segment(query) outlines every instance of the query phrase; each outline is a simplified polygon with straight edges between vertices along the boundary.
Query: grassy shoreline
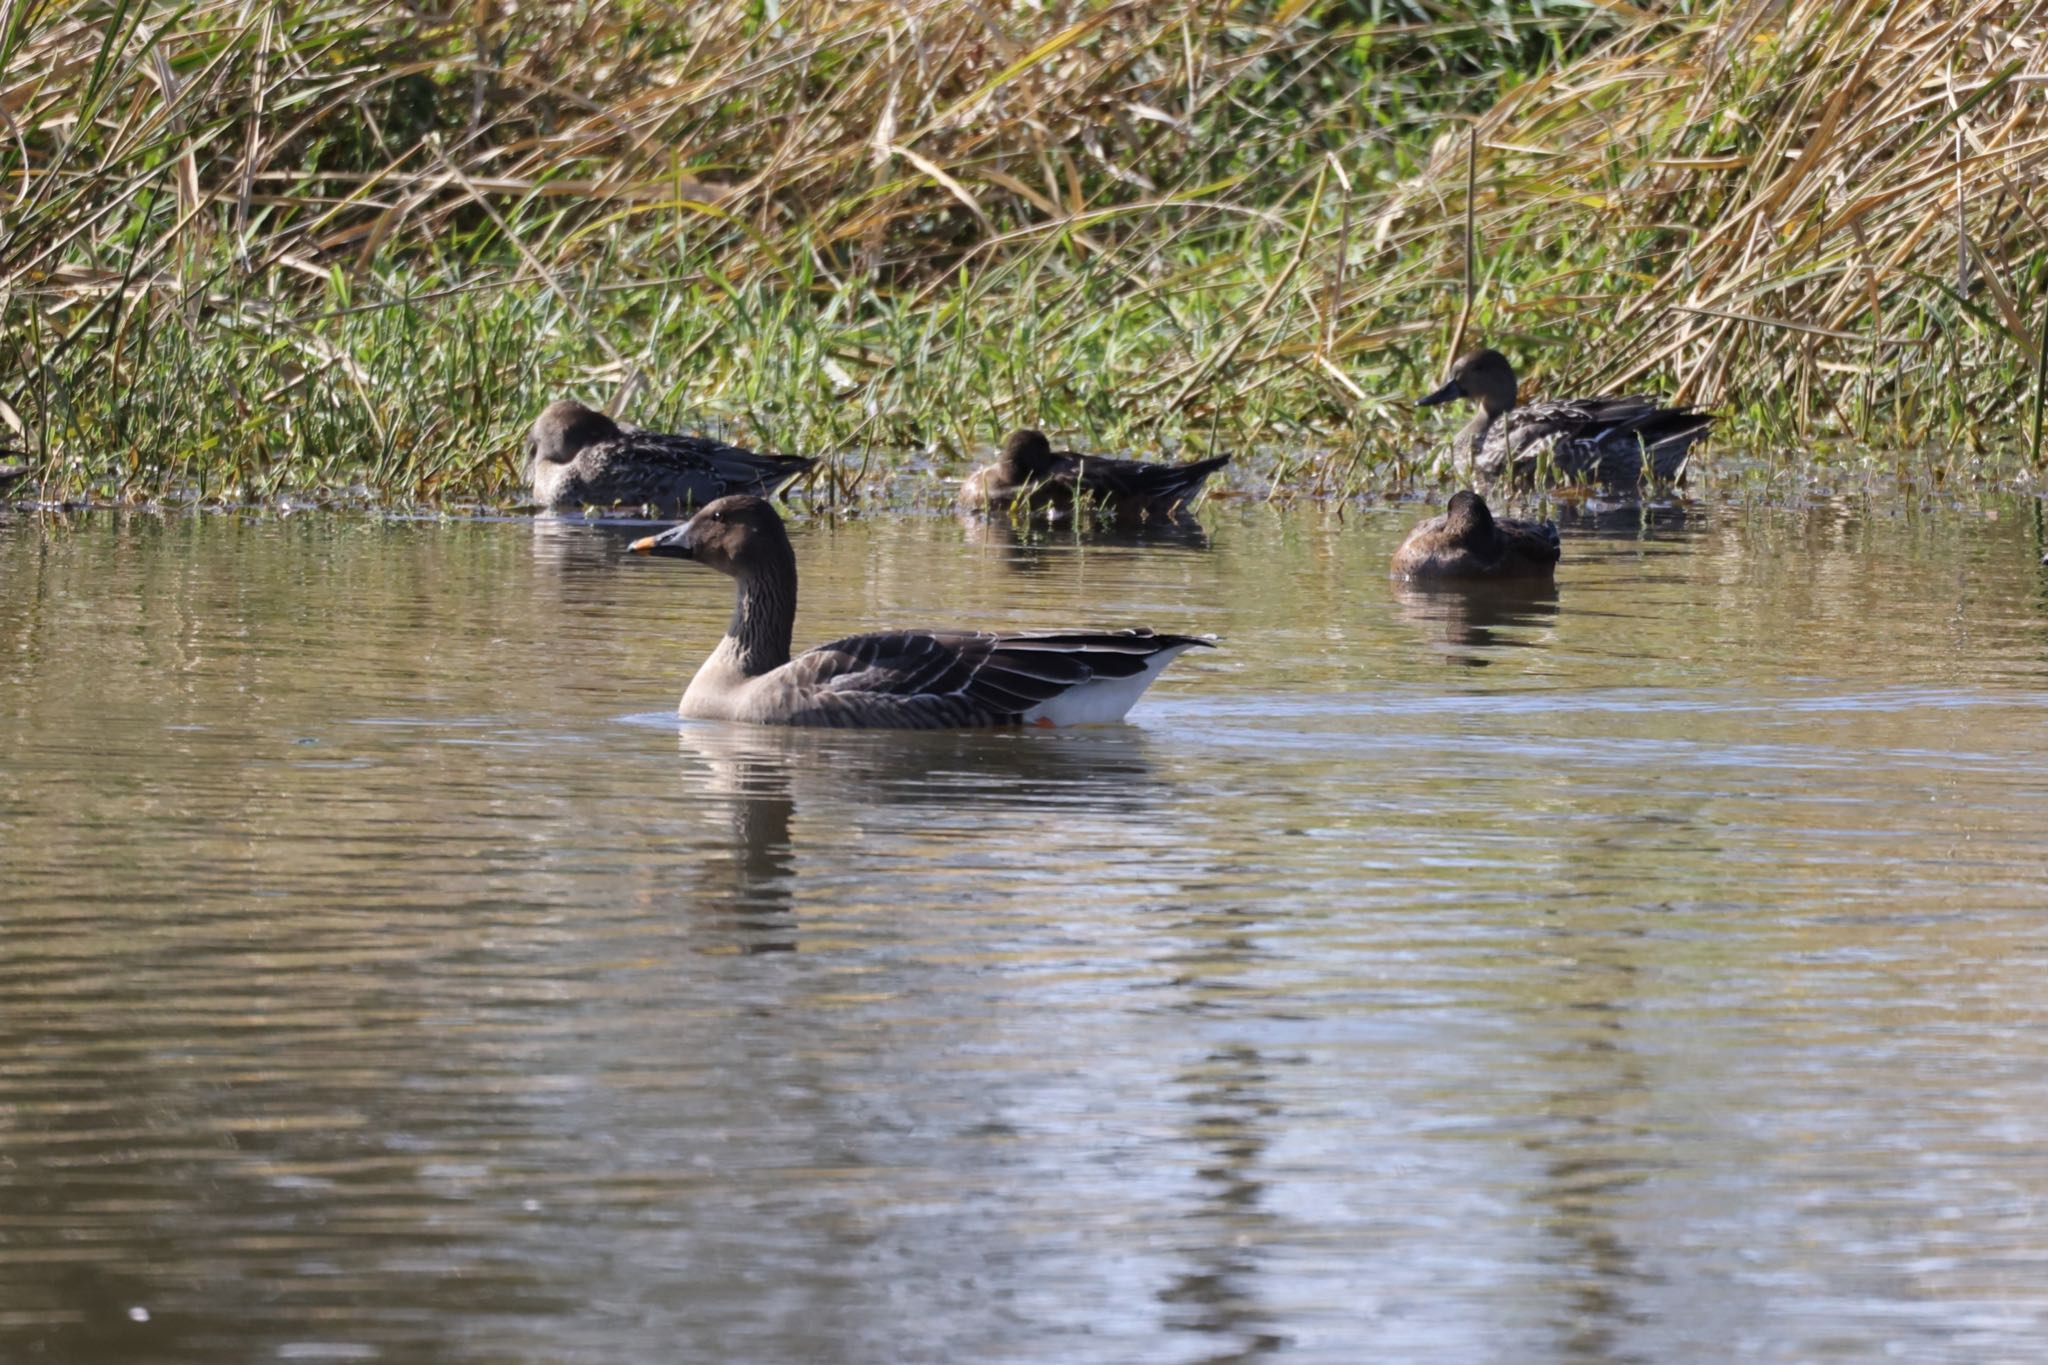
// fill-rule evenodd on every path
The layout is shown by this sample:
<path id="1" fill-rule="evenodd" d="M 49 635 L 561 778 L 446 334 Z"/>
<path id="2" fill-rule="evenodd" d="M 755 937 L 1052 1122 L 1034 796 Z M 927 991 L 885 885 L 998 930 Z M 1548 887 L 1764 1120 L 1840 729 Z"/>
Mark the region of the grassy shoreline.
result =
<path id="1" fill-rule="evenodd" d="M 511 453 L 532 413 L 559 393 L 772 449 L 833 454 L 836 497 L 857 501 L 886 469 L 954 470 L 1008 427 L 1029 421 L 1113 449 L 1166 454 L 1258 446 L 1238 486 L 1344 495 L 1435 483 L 1424 446 L 1444 428 L 1407 410 L 1461 338 L 1482 336 L 1521 358 L 1536 390 L 1646 386 L 1726 412 L 1720 447 L 1831 452 L 1900 449 L 1943 478 L 2029 485 L 2048 316 L 2048 57 L 2009 4 L 1705 4 L 1646 10 L 1346 4 L 1049 3 L 1044 9 L 745 3 L 431 14 L 354 4 L 328 10 L 116 4 L 26 6 L 0 41 L 12 136 L 0 141 L 10 232 L 0 255 L 0 423 L 43 497 L 112 501 L 165 494 L 234 502 L 335 490 L 427 505 L 516 499 Z"/>

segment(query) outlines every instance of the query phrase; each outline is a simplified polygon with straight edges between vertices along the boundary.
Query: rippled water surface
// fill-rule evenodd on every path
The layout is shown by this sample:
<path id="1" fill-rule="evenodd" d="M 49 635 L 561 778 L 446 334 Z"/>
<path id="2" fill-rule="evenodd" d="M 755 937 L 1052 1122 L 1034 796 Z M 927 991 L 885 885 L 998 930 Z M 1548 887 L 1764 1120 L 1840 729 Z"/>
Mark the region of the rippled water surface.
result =
<path id="1" fill-rule="evenodd" d="M 1492 601 L 1395 591 L 1384 560 L 1417 508 L 1339 516 L 1220 508 L 1205 543 L 1019 545 L 931 518 L 803 526 L 801 643 L 880 624 L 1150 624 L 1219 633 L 1225 647 L 1181 659 L 1121 728 L 1052 734 L 804 736 L 677 724 L 672 703 L 729 610 L 727 584 L 697 566 L 621 556 L 626 533 L 579 526 L 249 518 L 0 520 L 0 1361 L 736 1361 L 2032 1361 L 2048 1358 L 2048 597 L 2032 503 L 1955 509 L 1695 507 L 1688 516 L 1571 527 L 1556 592 Z"/>

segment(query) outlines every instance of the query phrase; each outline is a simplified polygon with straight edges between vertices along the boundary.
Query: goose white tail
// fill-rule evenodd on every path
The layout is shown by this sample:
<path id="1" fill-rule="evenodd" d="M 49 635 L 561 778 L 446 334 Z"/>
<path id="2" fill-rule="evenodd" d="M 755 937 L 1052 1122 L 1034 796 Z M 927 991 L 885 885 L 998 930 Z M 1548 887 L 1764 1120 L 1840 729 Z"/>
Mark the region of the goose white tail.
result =
<path id="1" fill-rule="evenodd" d="M 1024 724 L 1062 727 L 1119 723 L 1148 687 L 1179 654 L 1205 641 L 1192 641 L 1160 650 L 1147 659 L 1143 671 L 1121 678 L 1098 678 L 1079 684 L 1025 712 L 1021 718 Z"/>

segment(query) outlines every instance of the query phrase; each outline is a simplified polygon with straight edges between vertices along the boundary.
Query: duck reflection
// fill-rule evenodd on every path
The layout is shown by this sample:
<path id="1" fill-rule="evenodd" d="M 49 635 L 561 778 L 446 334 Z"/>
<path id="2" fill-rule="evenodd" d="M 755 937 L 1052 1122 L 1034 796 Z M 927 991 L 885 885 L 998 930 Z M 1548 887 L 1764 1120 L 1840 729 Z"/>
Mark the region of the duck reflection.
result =
<path id="1" fill-rule="evenodd" d="M 1554 517 L 1561 530 L 1582 538 L 1625 540 L 1673 539 L 1703 529 L 1684 502 L 1668 498 L 1650 499 L 1614 499 L 1595 496 L 1573 500 L 1559 500 Z"/>
<path id="2" fill-rule="evenodd" d="M 1539 1069 L 1549 1080 L 1541 1125 L 1524 1145 L 1540 1161 L 1543 1175 L 1532 1196 L 1552 1243 L 1543 1256 L 1563 1282 L 1553 1323 L 1566 1361 L 1613 1362 L 1642 1359 L 1628 1348 L 1627 1331 L 1645 1319 L 1631 1302 L 1635 1288 L 1653 1279 L 1619 1228 L 1628 1196 L 1649 1180 L 1652 1153 L 1664 1140 L 1640 1118 L 1653 1083 L 1629 1035 L 1629 1020 L 1641 992 L 1634 937 L 1590 932 L 1573 936 L 1569 970 L 1556 975 L 1553 990 L 1543 991 L 1531 1032 L 1555 1040 L 1540 1056 Z"/>
<path id="3" fill-rule="evenodd" d="M 1159 517 L 1128 525 L 1090 522 L 1049 526 L 1038 522 L 1021 522 L 1004 517 L 964 516 L 960 518 L 966 543 L 999 553 L 1007 566 L 1019 573 L 1042 572 L 1064 554 L 1079 548 L 1148 548 L 1202 552 L 1210 549 L 1210 536 L 1201 521 L 1188 513 Z"/>
<path id="4" fill-rule="evenodd" d="M 1531 582 L 1398 582 L 1393 586 L 1399 615 L 1448 652 L 1453 661 L 1465 667 L 1483 668 L 1495 661 L 1487 655 L 1462 651 L 1501 648 L 1534 648 L 1549 644 L 1549 631 L 1556 624 L 1558 601 L 1555 583 L 1547 580 Z"/>
<path id="5" fill-rule="evenodd" d="M 633 541 L 649 534 L 652 529 L 664 528 L 673 522 L 623 518 L 591 518 L 542 515 L 531 521 L 534 561 L 576 575 L 601 572 L 616 575 L 619 561 Z"/>
<path id="6" fill-rule="evenodd" d="M 677 734 L 690 806 L 728 823 L 730 856 L 693 892 L 696 905 L 717 909 L 746 952 L 792 951 L 803 831 L 816 830 L 815 844 L 829 861 L 833 845 L 847 834 L 895 824 L 914 831 L 933 818 L 974 818 L 980 811 L 1006 822 L 1028 843 L 1034 826 L 1083 814 L 1130 818 L 1161 798 L 1142 732 L 1126 727 L 1056 731 L 869 732 L 683 723 Z"/>

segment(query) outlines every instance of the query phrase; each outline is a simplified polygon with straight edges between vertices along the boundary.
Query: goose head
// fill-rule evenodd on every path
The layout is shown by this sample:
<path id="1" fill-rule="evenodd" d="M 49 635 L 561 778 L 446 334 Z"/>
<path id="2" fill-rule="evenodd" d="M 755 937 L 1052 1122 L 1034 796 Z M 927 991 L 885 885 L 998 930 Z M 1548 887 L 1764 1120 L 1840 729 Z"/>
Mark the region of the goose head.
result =
<path id="1" fill-rule="evenodd" d="M 764 570 L 793 562 L 794 555 L 784 524 L 770 502 L 764 498 L 746 494 L 722 497 L 706 505 L 687 522 L 656 535 L 636 540 L 629 548 L 636 554 L 693 560 L 735 578 L 748 579 Z"/>

